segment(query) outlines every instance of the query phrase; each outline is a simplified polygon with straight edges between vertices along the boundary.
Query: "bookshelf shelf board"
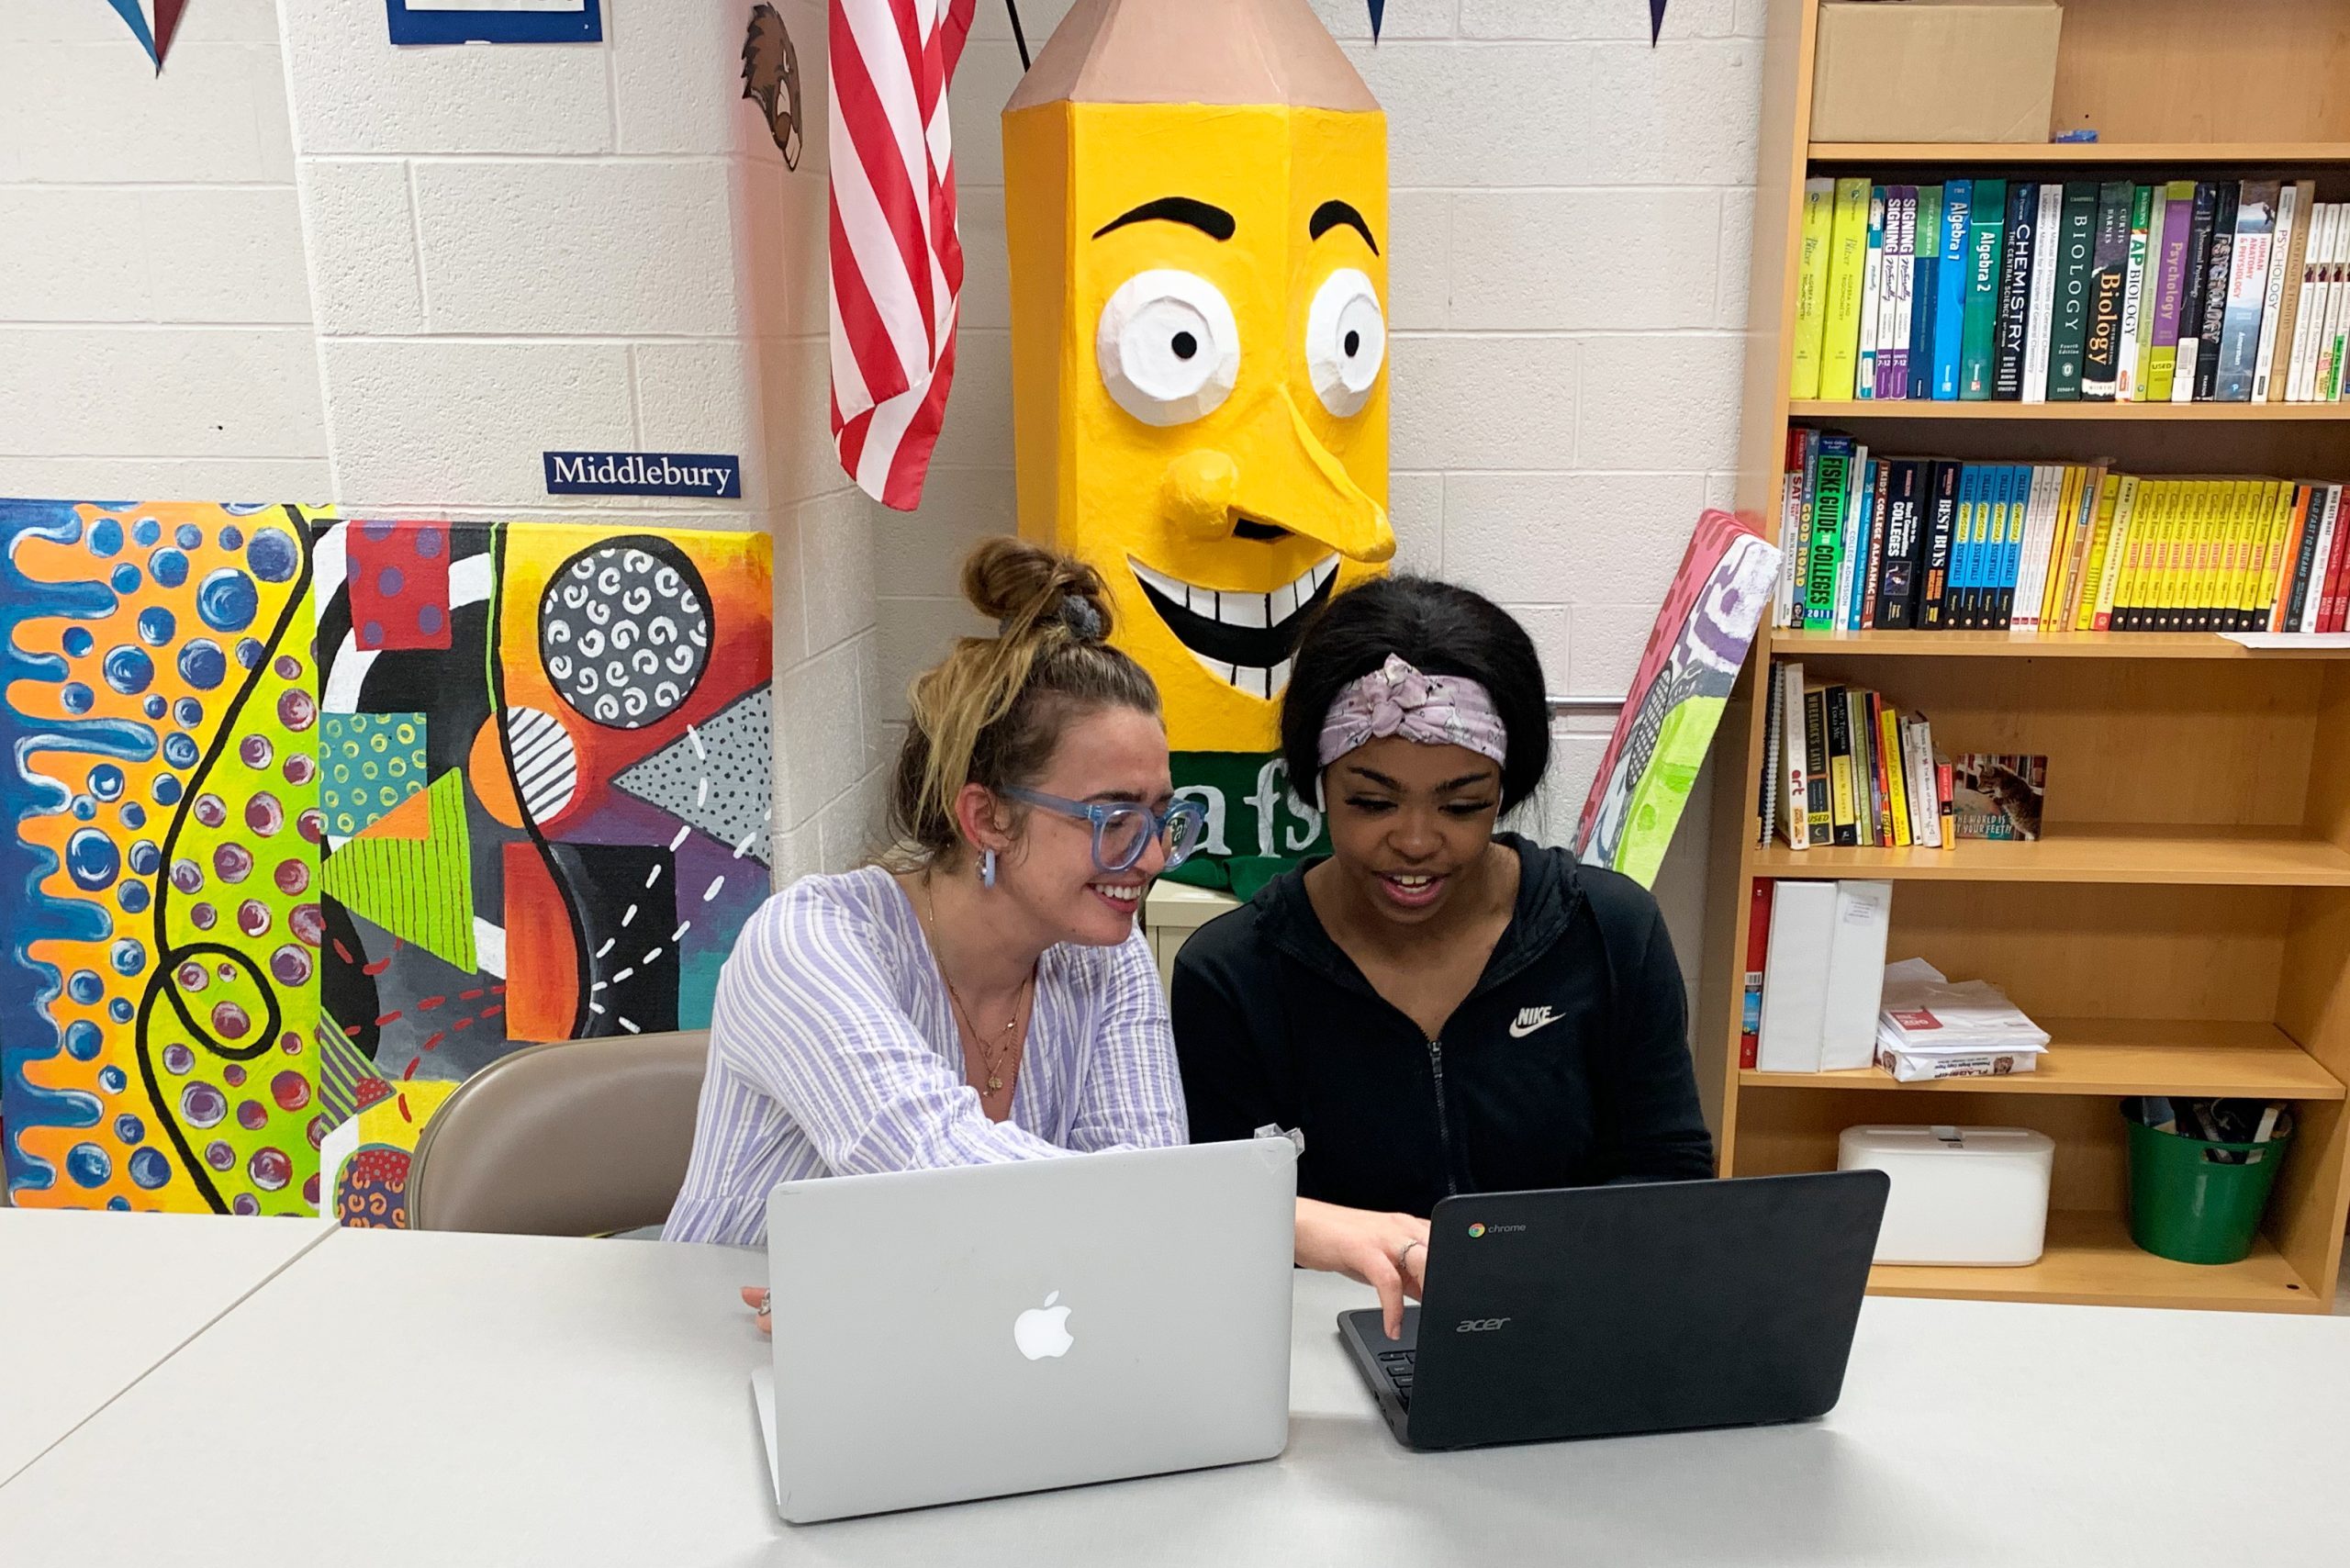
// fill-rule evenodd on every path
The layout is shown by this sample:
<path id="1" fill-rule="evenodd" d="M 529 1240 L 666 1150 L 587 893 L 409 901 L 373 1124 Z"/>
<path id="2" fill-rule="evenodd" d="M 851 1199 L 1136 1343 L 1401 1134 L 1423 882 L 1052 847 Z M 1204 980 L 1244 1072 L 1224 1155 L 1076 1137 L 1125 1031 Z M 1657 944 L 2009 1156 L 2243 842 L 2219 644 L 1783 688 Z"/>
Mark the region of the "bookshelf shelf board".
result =
<path id="1" fill-rule="evenodd" d="M 1952 848 L 1817 847 L 1798 852 L 1778 843 L 1746 851 L 1749 874 L 1760 877 L 2300 887 L 2350 887 L 2350 852 L 2291 827 L 2160 824 L 2071 823 L 2055 825 L 2039 841 L 1963 840 Z"/>
<path id="2" fill-rule="evenodd" d="M 2302 165 L 2350 162 L 2350 142 L 2339 141 L 2184 141 L 2071 143 L 1865 143 L 1810 142 L 1807 154 L 1813 162 L 1845 164 L 1944 163 L 2031 168 L 2051 165 L 2189 164 Z"/>
<path id="3" fill-rule="evenodd" d="M 1958 1268 L 1880 1265 L 1871 1271 L 1869 1290 L 1874 1294 L 2132 1306 L 2320 1313 L 2327 1310 L 2323 1294 L 2307 1285 L 2265 1236 L 2255 1238 L 2251 1256 L 2233 1265 L 2183 1264 L 2142 1251 L 2131 1241 L 2123 1216 L 2116 1213 L 2057 1210 L 2050 1214 L 2042 1258 L 2023 1268 Z"/>
<path id="4" fill-rule="evenodd" d="M 2040 1020 L 2052 1036 L 2051 1047 L 2034 1073 L 1901 1083 L 1877 1069 L 1818 1073 L 1773 1073 L 1744 1070 L 1739 1079 L 1743 1088 L 1783 1090 L 1876 1089 L 1899 1092 L 2100 1095 L 2152 1094 L 2325 1101 L 2344 1099 L 2344 1086 L 2269 1023 L 2182 1020 L 2078 1019 L 2059 1017 Z"/>
<path id="5" fill-rule="evenodd" d="M 2325 403 L 2261 402 L 2257 403 L 2044 402 L 1886 399 L 1883 400 L 1794 400 L 1788 406 L 1791 420 L 1838 422 L 1902 420 L 1949 420 L 2020 422 L 2069 420 L 2127 422 L 2250 421 L 2255 422 L 2350 421 L 2350 401 Z"/>
<path id="6" fill-rule="evenodd" d="M 2350 647 L 2314 642 L 2309 646 L 2254 650 L 2209 633 L 2031 633 L 1931 631 L 1796 632 L 1781 630 L 1771 633 L 1772 654 L 1789 657 L 1863 656 L 2232 660 L 2236 659 L 2288 660 L 2350 657 Z"/>

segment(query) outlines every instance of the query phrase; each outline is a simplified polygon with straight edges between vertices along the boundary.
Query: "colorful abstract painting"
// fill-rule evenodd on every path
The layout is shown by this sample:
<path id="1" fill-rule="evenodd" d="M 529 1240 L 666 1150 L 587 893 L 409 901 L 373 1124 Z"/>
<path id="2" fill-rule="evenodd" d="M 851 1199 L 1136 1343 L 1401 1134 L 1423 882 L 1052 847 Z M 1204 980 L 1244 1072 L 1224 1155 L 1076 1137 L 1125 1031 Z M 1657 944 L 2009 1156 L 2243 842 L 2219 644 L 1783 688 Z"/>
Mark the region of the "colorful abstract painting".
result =
<path id="1" fill-rule="evenodd" d="M 520 1044 L 706 1027 L 718 969 L 744 920 L 769 890 L 771 586 L 767 536 L 573 526 L 360 521 L 322 525 L 316 537 L 319 806 L 324 826 L 321 1086 L 336 1210 L 351 1224 L 400 1224 L 408 1154 L 449 1086 Z"/>
<path id="2" fill-rule="evenodd" d="M 0 1109 L 12 1199 L 19 1204 L 281 1214 L 313 1212 L 319 1203 L 314 1034 L 321 910 L 315 886 L 319 863 L 308 516 L 294 507 L 119 506 L 0 502 L 1 812 L 16 830 L 0 843 L 0 893 L 10 908 L 0 960 Z"/>
<path id="3" fill-rule="evenodd" d="M 463 1078 L 519 1045 L 706 1025 L 718 969 L 742 923 L 769 890 L 771 578 L 765 535 L 575 525 L 341 521 L 294 509 L 0 503 L 0 608 L 9 767 L 0 778 L 6 884 L 30 896 L 0 958 L 0 1122 L 17 1203 L 254 1213 L 330 1211 L 355 1224 L 403 1225 L 408 1160 L 431 1113 Z"/>
<path id="4" fill-rule="evenodd" d="M 1741 519 L 1723 510 L 1707 510 L 1702 515 L 1656 620 L 1581 817 L 1575 849 L 1583 859 L 1652 885 L 1774 588 L 1780 551 Z"/>

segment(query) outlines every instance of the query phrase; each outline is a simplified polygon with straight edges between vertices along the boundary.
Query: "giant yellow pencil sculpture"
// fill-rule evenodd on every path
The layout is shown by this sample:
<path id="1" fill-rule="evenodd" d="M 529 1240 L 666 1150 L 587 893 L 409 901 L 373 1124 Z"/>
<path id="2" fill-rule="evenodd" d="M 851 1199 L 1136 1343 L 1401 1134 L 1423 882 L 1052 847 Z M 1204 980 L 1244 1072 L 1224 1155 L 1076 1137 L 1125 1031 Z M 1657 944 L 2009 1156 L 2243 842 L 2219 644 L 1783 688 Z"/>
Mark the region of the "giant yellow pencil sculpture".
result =
<path id="1" fill-rule="evenodd" d="M 1375 100 L 1304 0 L 1078 0 L 1013 95 L 1003 115 L 1020 530 L 1089 560 L 1108 581 L 1119 612 L 1116 640 L 1155 674 L 1164 696 L 1179 786 L 1209 802 L 1212 854 L 1193 877 L 1248 888 L 1316 839 L 1320 815 L 1293 795 L 1274 759 L 1279 703 L 1300 629 L 1319 604 L 1388 560 L 1385 120 Z"/>

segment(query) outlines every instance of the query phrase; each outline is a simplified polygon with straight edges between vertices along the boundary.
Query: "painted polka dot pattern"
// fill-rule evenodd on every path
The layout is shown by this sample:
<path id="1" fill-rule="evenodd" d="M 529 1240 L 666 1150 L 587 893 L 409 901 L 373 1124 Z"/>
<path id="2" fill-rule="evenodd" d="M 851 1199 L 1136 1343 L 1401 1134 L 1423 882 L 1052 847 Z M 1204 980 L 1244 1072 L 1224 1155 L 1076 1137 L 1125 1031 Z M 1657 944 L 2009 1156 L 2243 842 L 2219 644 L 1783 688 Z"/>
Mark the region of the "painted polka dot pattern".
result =
<path id="1" fill-rule="evenodd" d="M 412 713 L 327 713 L 320 716 L 319 734 L 320 802 L 328 833 L 344 839 L 362 833 L 425 787 L 427 762 L 425 714 Z"/>

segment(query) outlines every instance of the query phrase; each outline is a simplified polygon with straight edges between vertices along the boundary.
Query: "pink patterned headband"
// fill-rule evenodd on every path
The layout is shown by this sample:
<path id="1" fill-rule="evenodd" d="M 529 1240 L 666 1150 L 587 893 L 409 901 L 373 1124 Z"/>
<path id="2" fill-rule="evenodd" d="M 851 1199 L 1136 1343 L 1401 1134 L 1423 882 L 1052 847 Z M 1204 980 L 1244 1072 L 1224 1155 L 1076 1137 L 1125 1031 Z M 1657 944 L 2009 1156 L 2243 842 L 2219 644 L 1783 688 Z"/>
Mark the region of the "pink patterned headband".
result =
<path id="1" fill-rule="evenodd" d="M 1392 653 L 1381 668 L 1345 686 L 1331 704 L 1319 736 L 1318 762 L 1325 768 L 1344 755 L 1374 739 L 1399 734 L 1416 745 L 1456 745 L 1505 766 L 1508 736 L 1485 687 L 1469 678 L 1427 675 Z"/>

